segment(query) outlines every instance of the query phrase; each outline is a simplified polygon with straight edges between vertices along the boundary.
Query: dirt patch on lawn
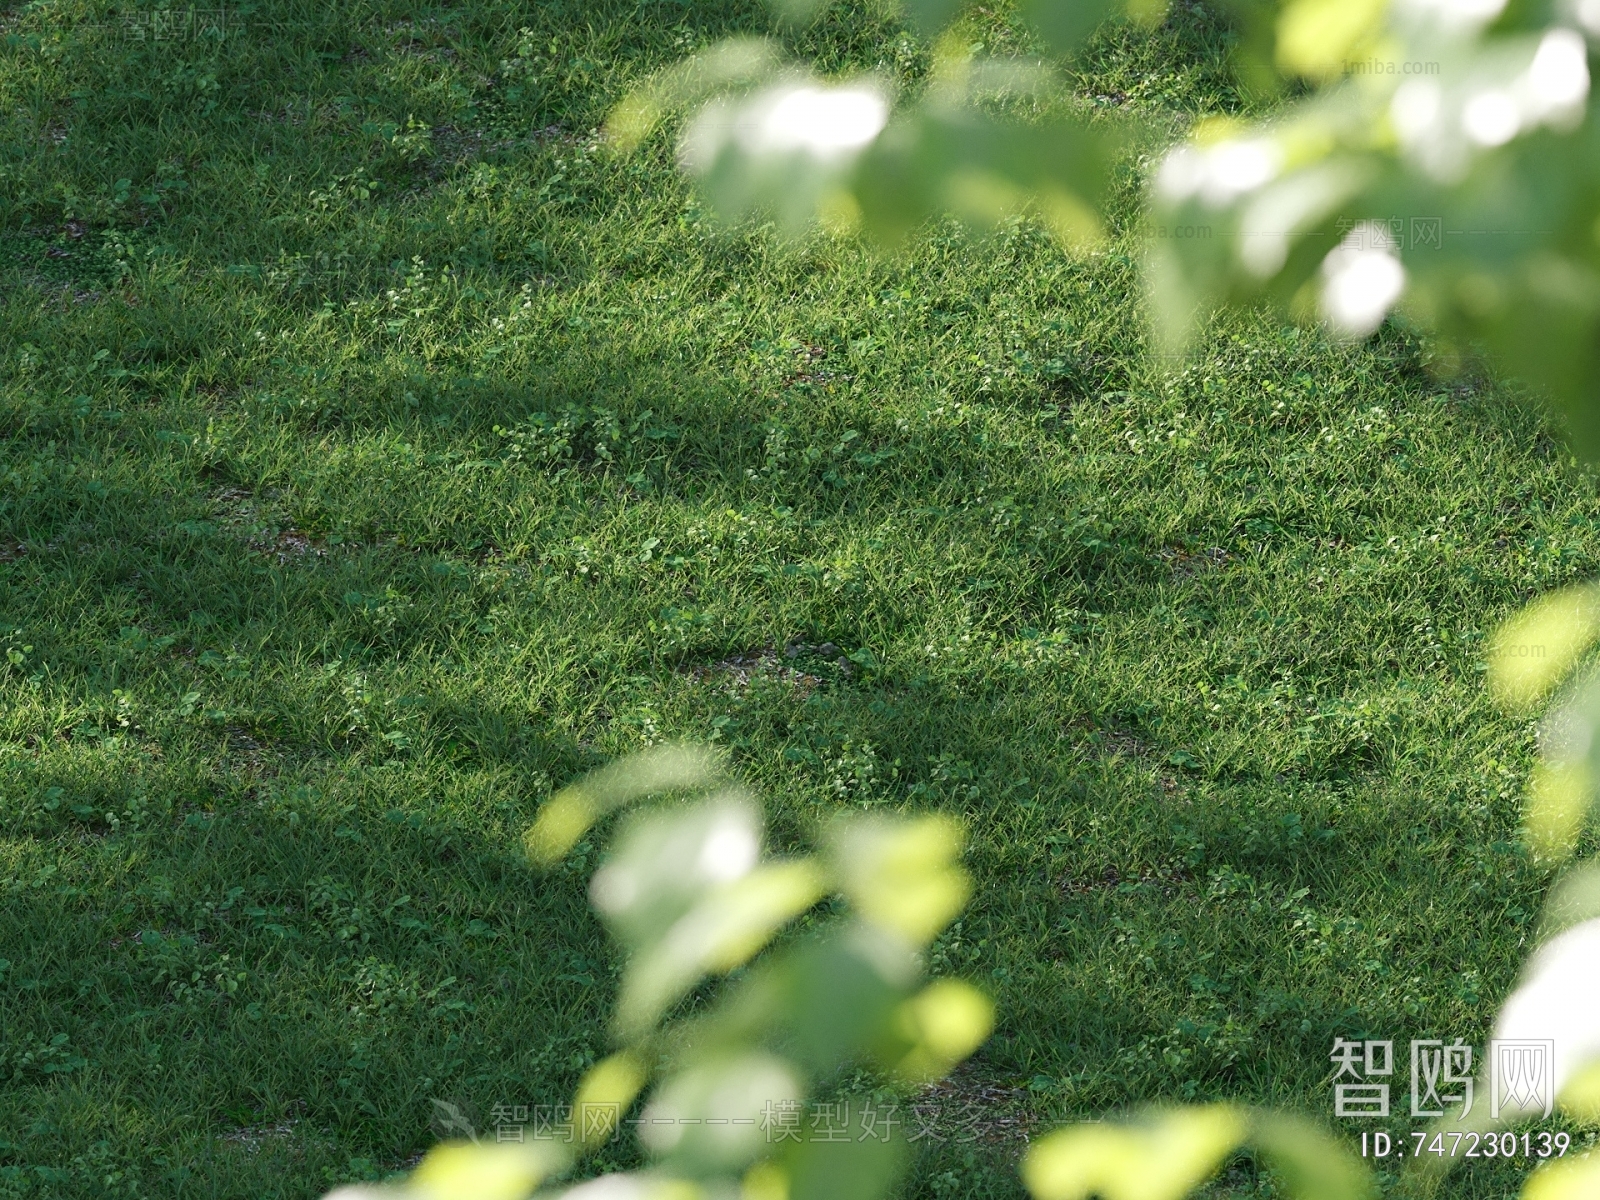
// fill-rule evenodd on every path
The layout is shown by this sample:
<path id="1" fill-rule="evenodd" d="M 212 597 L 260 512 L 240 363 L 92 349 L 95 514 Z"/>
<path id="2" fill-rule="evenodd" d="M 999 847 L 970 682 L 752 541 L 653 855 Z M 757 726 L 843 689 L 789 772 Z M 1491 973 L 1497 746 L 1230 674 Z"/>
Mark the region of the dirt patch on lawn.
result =
<path id="1" fill-rule="evenodd" d="M 817 645 L 790 643 L 781 650 L 771 646 L 737 653 L 710 663 L 694 664 L 683 669 L 682 673 L 699 682 L 714 684 L 741 694 L 759 681 L 770 680 L 786 687 L 803 699 L 828 682 L 823 669 L 840 679 L 848 679 L 854 667 L 840 649 L 831 643 Z"/>

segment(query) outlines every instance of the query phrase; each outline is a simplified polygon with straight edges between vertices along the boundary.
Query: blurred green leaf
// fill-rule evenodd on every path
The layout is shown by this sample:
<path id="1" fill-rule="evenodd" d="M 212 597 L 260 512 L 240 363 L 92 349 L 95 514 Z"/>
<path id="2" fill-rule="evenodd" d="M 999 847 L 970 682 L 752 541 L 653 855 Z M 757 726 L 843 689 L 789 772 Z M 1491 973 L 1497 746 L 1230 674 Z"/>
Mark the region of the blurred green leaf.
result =
<path id="1" fill-rule="evenodd" d="M 988 997 L 970 985 L 958 980 L 945 979 L 934 982 L 901 1006 L 900 1020 L 912 1043 L 912 1049 L 898 1065 L 897 1074 L 917 1082 L 928 1082 L 938 1079 L 974 1052 L 991 1034 L 994 1022 L 994 1006 Z"/>
<path id="2" fill-rule="evenodd" d="M 670 806 L 633 815 L 616 835 L 615 846 L 591 881 L 590 894 L 595 906 L 625 945 L 638 948 L 658 941 L 669 928 L 713 890 L 741 878 L 756 866 L 763 846 L 760 812 L 743 789 L 729 788 L 688 806 Z"/>
<path id="3" fill-rule="evenodd" d="M 1112 0 L 1021 0 L 1019 10 L 1024 19 L 1037 29 L 1054 51 L 1064 53 L 1074 50 L 1102 23 L 1120 7 Z"/>
<path id="4" fill-rule="evenodd" d="M 764 1051 L 751 1051 L 699 1061 L 663 1081 L 641 1114 L 640 1137 L 646 1147 L 672 1170 L 698 1174 L 716 1171 L 740 1171 L 770 1150 L 771 1115 L 776 1111 L 798 1112 L 805 1093 L 804 1083 L 785 1060 Z"/>
<path id="5" fill-rule="evenodd" d="M 1289 1195 L 1298 1200 L 1365 1200 L 1376 1195 L 1376 1188 L 1370 1174 L 1346 1148 L 1305 1120 L 1285 1114 L 1257 1112 L 1251 1116 L 1250 1139 L 1273 1170 L 1284 1181 Z"/>
<path id="6" fill-rule="evenodd" d="M 677 1178 L 669 1174 L 651 1171 L 607 1175 L 571 1186 L 554 1193 L 540 1193 L 539 1200 L 655 1200 L 711 1200 L 704 1185 L 697 1180 Z"/>
<path id="7" fill-rule="evenodd" d="M 685 131 L 679 151 L 682 161 L 700 176 L 703 188 L 721 217 L 737 220 L 757 213 L 775 216 L 783 228 L 796 232 L 822 220 L 826 225 L 840 204 L 849 205 L 848 182 L 856 157 L 880 134 L 891 107 L 884 89 L 871 79 L 835 84 L 791 74 L 754 93 L 723 99 L 706 106 Z"/>
<path id="8" fill-rule="evenodd" d="M 1570 672 L 1580 656 L 1600 638 L 1600 588 L 1590 584 L 1560 590 L 1541 599 L 1521 611 L 1498 631 L 1490 655 L 1490 681 L 1500 701 L 1514 710 L 1525 711 L 1544 696 Z"/>
<path id="9" fill-rule="evenodd" d="M 722 42 L 654 76 L 632 92 L 613 110 L 606 123 L 606 134 L 621 150 L 630 151 L 644 141 L 663 119 L 730 88 L 757 83 L 771 75 L 778 67 L 782 56 L 776 44 L 762 38 L 734 38 Z"/>
<path id="10" fill-rule="evenodd" d="M 1588 758 L 1562 762 L 1543 761 L 1537 764 L 1529 783 L 1522 830 L 1524 840 L 1536 857 L 1549 862 L 1560 862 L 1570 855 L 1582 833 L 1586 818 L 1593 804 L 1595 791 L 1593 770 Z"/>
<path id="11" fill-rule="evenodd" d="M 537 863 L 549 864 L 561 859 L 598 818 L 617 808 L 652 794 L 702 787 L 715 780 L 719 770 L 717 759 L 704 748 L 668 745 L 656 747 L 602 768 L 556 794 L 543 806 L 535 823 L 525 836 L 525 847 Z"/>
<path id="12" fill-rule="evenodd" d="M 1574 851 L 1596 800 L 1595 782 L 1600 773 L 1600 675 L 1591 674 L 1579 680 L 1555 710 L 1546 717 L 1543 754 L 1530 780 L 1523 821 L 1523 837 L 1534 854 L 1548 861 L 1562 861 Z"/>
<path id="13" fill-rule="evenodd" d="M 1521 1194 L 1522 1200 L 1591 1200 L 1600 1193 L 1600 1155 L 1591 1154 L 1579 1159 L 1542 1164 L 1529 1178 Z"/>
<path id="14" fill-rule="evenodd" d="M 873 926 L 853 922 L 808 939 L 755 967 L 723 1007 L 685 1035 L 697 1044 L 732 1044 L 741 1039 L 766 1041 L 818 1078 L 826 1078 L 847 1062 L 871 1054 L 887 1068 L 909 1051 L 911 1043 L 894 1025 L 895 1010 L 921 972 L 915 957 L 901 939 L 888 937 Z"/>
<path id="15" fill-rule="evenodd" d="M 1109 166 L 1116 139 L 1105 131 L 1065 121 L 1030 127 L 1000 121 L 963 109 L 943 106 L 923 109 L 899 117 L 861 158 L 854 174 L 853 189 L 867 230 L 881 242 L 893 244 L 934 214 L 949 210 L 977 227 L 989 227 L 1001 219 L 1031 212 L 1041 217 L 1065 245 L 1093 245 L 1103 234 L 1099 213 L 1109 182 Z"/>
<path id="16" fill-rule="evenodd" d="M 1099 1194 L 1110 1200 L 1126 1200 L 1144 1194 L 1139 1178 L 1145 1165 L 1146 1144 L 1143 1138 L 1121 1127 L 1108 1125 L 1081 1125 L 1054 1133 L 1032 1145 L 1022 1165 L 1023 1180 L 1035 1200 L 1083 1200 Z M 1153 1197 L 1182 1194 L 1151 1191 Z"/>
<path id="17" fill-rule="evenodd" d="M 1292 0 L 1280 14 L 1277 27 L 1277 54 L 1280 65 L 1287 71 L 1320 80 L 1336 77 L 1346 69 L 1346 64 L 1363 57 L 1382 32 L 1388 0 Z"/>
<path id="18" fill-rule="evenodd" d="M 551 1140 L 522 1143 L 482 1144 L 471 1142 L 451 1142 L 439 1144 L 430 1151 L 409 1178 L 407 1192 L 417 1200 L 524 1200 L 540 1182 L 566 1168 L 569 1159 L 563 1147 Z"/>
<path id="19" fill-rule="evenodd" d="M 625 1051 L 610 1056 L 591 1068 L 579 1085 L 573 1104 L 576 1123 L 582 1142 L 589 1148 L 602 1144 L 616 1132 L 622 1118 L 647 1081 L 648 1073 L 644 1063 L 635 1055 Z"/>
<path id="20" fill-rule="evenodd" d="M 809 859 L 763 865 L 735 882 L 707 893 L 694 907 L 667 929 L 659 941 L 638 950 L 627 967 L 618 1001 L 616 1023 L 619 1033 L 628 1040 L 643 1035 L 667 1009 L 709 972 L 725 972 L 743 963 L 763 947 L 780 927 L 815 903 L 825 891 L 826 877 L 819 865 Z"/>
<path id="21" fill-rule="evenodd" d="M 1545 941 L 1577 925 L 1600 917 L 1600 862 L 1587 862 L 1566 873 L 1549 892 L 1540 925 L 1540 938 Z"/>
<path id="22" fill-rule="evenodd" d="M 1580 1123 L 1591 1124 L 1600 1123 L 1600 1061 L 1596 1061 L 1579 1071 L 1566 1083 L 1557 1099 L 1562 1111 Z"/>
<path id="23" fill-rule="evenodd" d="M 1177 1200 L 1212 1175 L 1243 1139 L 1249 1127 L 1245 1115 L 1232 1107 L 1220 1105 L 1152 1114 L 1136 1125 L 1084 1124 L 1061 1130 L 1035 1142 L 1023 1162 L 1023 1180 L 1036 1200 L 1084 1200 L 1097 1194 L 1107 1200 Z"/>
<path id="24" fill-rule="evenodd" d="M 905 1131 L 893 1105 L 879 1105 L 871 1096 L 852 1096 L 834 1103 L 838 1120 L 820 1130 L 811 1122 L 798 1141 L 786 1143 L 782 1163 L 789 1180 L 788 1200 L 872 1200 L 889 1194 L 910 1158 Z M 846 1138 L 832 1141 L 834 1133 L 842 1128 Z"/>
<path id="25" fill-rule="evenodd" d="M 932 816 L 911 820 L 865 817 L 840 818 L 830 831 L 829 844 L 842 889 L 863 918 L 907 939 L 913 945 L 926 944 L 961 910 L 970 894 L 970 880 L 957 861 L 966 841 L 959 824 L 943 816 Z"/>

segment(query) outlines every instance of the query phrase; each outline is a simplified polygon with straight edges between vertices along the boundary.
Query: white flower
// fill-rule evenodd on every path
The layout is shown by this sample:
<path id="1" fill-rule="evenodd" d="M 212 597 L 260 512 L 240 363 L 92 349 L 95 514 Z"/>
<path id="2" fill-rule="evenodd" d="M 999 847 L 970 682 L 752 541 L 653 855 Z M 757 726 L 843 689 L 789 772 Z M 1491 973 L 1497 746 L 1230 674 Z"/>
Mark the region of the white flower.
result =
<path id="1" fill-rule="evenodd" d="M 697 865 L 702 875 L 712 881 L 723 883 L 741 878 L 751 870 L 759 857 L 760 849 L 757 832 L 740 814 L 734 813 L 719 821 L 705 841 L 698 859 Z"/>
<path id="2" fill-rule="evenodd" d="M 1503 1006 L 1493 1036 L 1498 1040 L 1546 1040 L 1554 1042 L 1554 1089 L 1557 1096 L 1568 1081 L 1582 1068 L 1600 1056 L 1600 918 L 1577 925 L 1544 945 L 1528 962 L 1522 983 Z"/>
<path id="3" fill-rule="evenodd" d="M 1570 6 L 1571 14 L 1588 33 L 1594 36 L 1600 36 L 1600 0 L 1576 0 Z"/>
<path id="4" fill-rule="evenodd" d="M 1587 48 L 1582 37 L 1571 29 L 1557 28 L 1549 30 L 1543 37 L 1525 76 L 1525 87 L 1532 111 L 1530 115 L 1539 120 L 1564 120 L 1575 116 L 1587 98 L 1590 82 L 1587 60 Z"/>
<path id="5" fill-rule="evenodd" d="M 1325 319 L 1339 331 L 1353 337 L 1365 337 L 1379 326 L 1404 289 L 1406 275 L 1386 230 L 1380 225 L 1368 222 L 1357 226 L 1324 260 L 1321 308 Z"/>
<path id="6" fill-rule="evenodd" d="M 1281 154 L 1273 142 L 1264 138 L 1230 139 L 1208 147 L 1188 145 L 1178 147 L 1167 156 L 1157 176 L 1156 189 L 1161 198 L 1174 202 L 1181 202 L 1197 195 L 1208 207 L 1219 208 L 1271 181 L 1277 174 L 1281 164 Z"/>
<path id="7" fill-rule="evenodd" d="M 1401 10 L 1415 18 L 1432 21 L 1452 31 L 1461 31 L 1483 26 L 1496 18 L 1505 7 L 1506 0 L 1402 0 Z"/>
<path id="8" fill-rule="evenodd" d="M 818 157 L 829 157 L 859 149 L 870 143 L 887 124 L 888 102 L 876 91 L 862 87 L 823 88 L 801 86 L 778 96 L 746 140 L 751 149 L 778 152 L 803 150 Z"/>
<path id="9" fill-rule="evenodd" d="M 1410 80 L 1398 88 L 1391 102 L 1390 114 L 1397 131 L 1405 142 L 1414 141 L 1432 129 L 1442 109 L 1442 90 L 1437 83 L 1421 80 Z"/>
<path id="10" fill-rule="evenodd" d="M 888 124 L 889 101 L 873 87 L 856 85 L 829 88 L 813 84 L 790 82 L 770 87 L 743 101 L 723 101 L 704 110 L 684 137 L 683 157 L 692 168 L 707 169 L 730 140 L 753 157 L 771 157 L 800 153 L 828 163 L 844 159 L 868 146 Z"/>
<path id="11" fill-rule="evenodd" d="M 1491 87 L 1472 97 L 1463 107 L 1461 119 L 1462 128 L 1469 138 L 1480 145 L 1490 147 L 1503 145 L 1517 135 L 1521 126 L 1522 116 L 1515 98 L 1509 91 Z"/>

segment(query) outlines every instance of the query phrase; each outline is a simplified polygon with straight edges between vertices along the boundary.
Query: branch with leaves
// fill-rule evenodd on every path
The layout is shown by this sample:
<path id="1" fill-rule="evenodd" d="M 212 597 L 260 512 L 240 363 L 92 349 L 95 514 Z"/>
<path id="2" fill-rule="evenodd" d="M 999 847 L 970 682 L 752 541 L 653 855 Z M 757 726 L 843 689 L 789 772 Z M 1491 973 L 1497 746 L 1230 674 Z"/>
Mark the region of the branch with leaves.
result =
<path id="1" fill-rule="evenodd" d="M 763 850 L 760 808 L 705 750 L 661 746 L 609 766 L 552 797 L 525 841 L 535 863 L 553 865 L 607 815 L 628 809 L 589 888 L 592 901 L 628 955 L 610 1034 L 618 1049 L 586 1073 L 573 1099 L 575 1146 L 551 1140 L 485 1145 L 470 1139 L 441 1143 L 401 1186 L 340 1188 L 329 1200 L 686 1200 L 880 1200 L 895 1193 L 912 1157 L 902 1129 L 843 1140 L 796 1119 L 774 1137 L 773 1115 L 800 1112 L 808 1099 L 835 1090 L 843 1071 L 864 1068 L 901 1093 L 934 1082 L 980 1047 L 995 1017 L 989 999 L 963 980 L 924 980 L 921 953 L 966 904 L 971 883 L 958 861 L 964 844 L 959 827 L 944 817 L 841 816 L 822 831 L 815 856 L 769 857 Z M 1370 1190 L 1359 1164 L 1312 1126 L 1288 1116 L 1222 1106 L 1146 1113 L 1131 1123 L 1078 1126 L 1043 1138 L 1023 1163 L 1023 1179 L 1037 1200 L 1074 1200 L 1094 1194 L 1177 1198 L 1211 1177 L 1237 1149 L 1252 1146 L 1304 1200 L 1362 1200 Z M 641 1171 L 570 1182 L 586 1155 L 614 1138 L 643 1096 L 634 1126 L 650 1165 Z M 780 930 L 831 895 L 849 910 L 780 939 Z M 688 999 L 711 976 L 738 975 L 704 1005 Z"/>
<path id="2" fill-rule="evenodd" d="M 923 978 L 921 952 L 964 907 L 970 891 L 959 826 L 942 817 L 840 816 L 824 830 L 815 856 L 769 857 L 763 849 L 760 806 L 702 749 L 668 745 L 619 761 L 553 796 L 525 840 L 534 862 L 552 866 L 605 817 L 629 809 L 589 887 L 592 901 L 628 955 L 610 1034 L 617 1050 L 586 1073 L 572 1101 L 574 1139 L 485 1144 L 469 1138 L 439 1144 L 402 1185 L 339 1188 L 326 1200 L 881 1200 L 894 1194 L 912 1158 L 903 1131 L 843 1140 L 795 1118 L 774 1137 L 774 1119 L 835 1088 L 846 1069 L 863 1067 L 902 1092 L 938 1080 L 986 1041 L 995 1017 L 989 998 L 962 980 Z M 1375 1185 L 1360 1162 L 1310 1122 L 1290 1115 L 1221 1104 L 1147 1111 L 1126 1121 L 1078 1124 L 1040 1138 L 1022 1161 L 1022 1179 L 1035 1200 L 1178 1200 L 1211 1179 L 1237 1152 L 1249 1151 L 1275 1173 L 1295 1200 L 1368 1200 Z M 1521 1012 L 1540 1016 L 1597 960 L 1589 934 L 1576 955 L 1551 942 L 1502 1016 L 1505 1037 L 1523 1035 Z M 648 1167 L 572 1183 L 586 1156 L 615 1138 L 643 1096 L 635 1126 Z M 1529 1183 L 1526 1200 L 1579 1200 L 1600 1184 L 1600 1158 L 1542 1168 Z M 1600 1075 L 1571 1056 L 1561 1064 L 1564 1106 L 1580 1117 L 1599 1115 Z M 833 896 L 849 911 L 782 938 L 783 929 Z M 1600 889 L 1587 877 L 1551 909 L 1588 903 Z M 711 976 L 738 975 L 704 1005 L 689 999 Z"/>
<path id="3" fill-rule="evenodd" d="M 773 1136 L 775 1118 L 798 1115 L 808 1098 L 836 1084 L 845 1067 L 869 1068 L 890 1087 L 911 1088 L 938 1079 L 985 1041 L 994 1022 L 992 1003 L 960 979 L 924 980 L 920 953 L 965 905 L 971 883 L 958 861 L 964 841 L 958 825 L 940 816 L 898 819 L 849 814 L 824 829 L 816 855 L 773 857 L 764 852 L 761 809 L 747 791 L 725 777 L 715 756 L 695 748 L 661 747 L 607 767 L 551 798 L 525 841 L 532 859 L 547 866 L 559 861 L 598 820 L 627 809 L 590 887 L 591 900 L 628 957 L 610 1030 L 616 1050 L 586 1074 L 573 1099 L 575 1148 L 552 1140 L 500 1145 L 446 1143 L 427 1157 L 398 1196 L 519 1200 L 618 1134 L 625 1115 L 653 1081 L 635 1126 L 651 1166 L 635 1174 L 555 1188 L 551 1196 L 688 1197 L 742 1194 L 760 1200 L 880 1196 L 899 1176 L 909 1155 L 902 1131 L 885 1129 L 889 1136 L 838 1140 L 794 1120 Z M 848 916 L 815 922 L 777 947 L 779 932 L 831 895 L 845 902 Z M 710 1005 L 686 1001 L 709 978 L 740 973 Z M 337 1194 L 344 1199 L 397 1192 L 359 1188 Z"/>

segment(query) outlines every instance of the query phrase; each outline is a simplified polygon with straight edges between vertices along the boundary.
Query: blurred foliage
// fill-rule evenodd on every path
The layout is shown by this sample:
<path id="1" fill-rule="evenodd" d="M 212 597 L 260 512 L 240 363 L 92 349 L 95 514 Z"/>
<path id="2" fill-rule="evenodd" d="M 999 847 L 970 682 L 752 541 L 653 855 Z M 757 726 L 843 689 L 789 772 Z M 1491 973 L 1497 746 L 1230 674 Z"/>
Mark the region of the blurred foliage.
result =
<path id="1" fill-rule="evenodd" d="M 431 1152 L 403 1187 L 406 1195 L 444 1200 L 515 1200 L 615 1136 L 637 1098 L 655 1081 L 634 1124 L 650 1162 L 646 1170 L 556 1190 L 563 1196 L 691 1197 L 740 1194 L 760 1200 L 884 1196 L 893 1188 L 909 1156 L 903 1128 L 896 1119 L 851 1126 L 846 1106 L 839 1129 L 802 1120 L 808 1097 L 838 1093 L 846 1069 L 868 1068 L 889 1091 L 937 1080 L 987 1039 L 995 1016 L 989 999 L 966 982 L 947 978 L 924 985 L 921 953 L 964 907 L 971 885 L 958 861 L 965 841 L 959 827 L 945 817 L 840 816 L 823 831 L 816 856 L 773 858 L 764 854 L 761 809 L 745 790 L 722 777 L 718 761 L 702 749 L 662 745 L 594 773 L 550 798 L 526 840 L 534 860 L 553 866 L 600 818 L 655 795 L 667 800 L 626 814 L 589 889 L 593 903 L 628 954 L 612 1031 L 618 1050 L 588 1071 L 573 1100 L 573 1144 L 550 1140 L 513 1144 L 445 1143 Z M 747 967 L 788 925 L 830 894 L 844 900 L 849 916 L 818 918 Z M 735 974 L 725 990 L 704 1006 L 686 1000 L 709 976 Z M 852 1097 L 862 1115 L 883 1095 Z M 387 1194 L 357 1187 L 337 1195 Z"/>
<path id="2" fill-rule="evenodd" d="M 842 815 L 823 831 L 820 854 L 799 858 L 765 858 L 760 808 L 703 749 L 668 745 L 615 762 L 550 798 L 525 840 L 534 859 L 550 867 L 604 816 L 664 792 L 668 799 L 626 816 L 590 886 L 591 899 L 629 954 L 613 1029 L 618 1051 L 589 1070 L 572 1103 L 574 1139 L 488 1144 L 449 1141 L 435 1148 L 402 1186 L 339 1188 L 329 1200 L 521 1200 L 615 1136 L 651 1079 L 656 1081 L 633 1124 L 650 1160 L 646 1169 L 551 1187 L 537 1195 L 566 1200 L 710 1200 L 876 1200 L 894 1193 L 910 1157 L 903 1130 L 892 1121 L 858 1136 L 800 1120 L 806 1099 L 836 1092 L 847 1069 L 866 1066 L 892 1091 L 934 1082 L 978 1048 L 993 1027 L 993 1004 L 972 985 L 952 978 L 922 984 L 922 952 L 965 906 L 971 884 L 960 864 L 962 831 L 948 819 Z M 1179 1200 L 1248 1146 L 1303 1200 L 1365 1200 L 1373 1184 L 1355 1159 L 1316 1128 L 1295 1118 L 1222 1105 L 1146 1113 L 1129 1124 L 1079 1124 L 1037 1140 L 1021 1165 L 1024 1182 L 1036 1200 Z M 829 892 L 846 901 L 850 915 L 818 920 L 759 959 L 706 1006 L 684 1001 L 709 975 L 735 973 Z M 857 1098 L 869 1111 L 879 1094 Z"/>
<path id="3" fill-rule="evenodd" d="M 1234 1152 L 1249 1142 L 1288 1186 L 1288 1194 L 1308 1200 L 1359 1200 L 1372 1194 L 1372 1183 L 1358 1163 L 1308 1124 L 1276 1114 L 1252 1114 L 1224 1104 L 1162 1113 L 1139 1125 L 1084 1124 L 1052 1134 L 1034 1145 L 1023 1165 L 1024 1180 L 1036 1200 L 1086 1200 L 1093 1195 L 1113 1200 L 1177 1200 L 1208 1180 Z"/>
<path id="4" fill-rule="evenodd" d="M 1600 447 L 1599 408 L 1586 402 L 1600 380 L 1594 347 L 1600 326 L 1600 179 L 1595 172 L 1586 37 L 1600 28 L 1595 5 L 1504 4 L 1502 0 L 1296 0 L 1282 5 L 1239 0 L 1227 6 L 1238 30 L 1234 59 L 1245 92 L 1294 94 L 1258 122 L 1208 118 L 1152 167 L 1147 274 L 1158 329 L 1176 346 L 1217 303 L 1266 297 L 1355 337 L 1372 332 L 1397 304 L 1437 333 L 1442 364 L 1481 341 L 1515 372 L 1562 400 L 1585 447 Z M 1102 230 L 1112 162 L 1153 134 L 1130 118 L 1063 102 L 1056 59 L 976 54 L 956 25 L 934 41 L 925 83 L 900 92 L 878 75 L 824 81 L 760 38 L 723 43 L 663 73 L 615 111 L 610 132 L 624 146 L 636 145 L 666 115 L 700 106 L 683 125 L 679 152 L 724 215 L 774 214 L 791 229 L 819 220 L 894 242 L 932 213 L 951 211 L 980 226 L 1031 212 L 1069 246 L 1092 245 Z M 1052 54 L 1069 53 L 1104 19 L 1159 20 L 1164 4 L 1022 0 L 1018 12 Z M 905 15 L 931 36 L 956 14 L 948 0 L 910 0 Z M 820 6 L 791 0 L 780 9 L 785 22 L 809 20 Z"/>

